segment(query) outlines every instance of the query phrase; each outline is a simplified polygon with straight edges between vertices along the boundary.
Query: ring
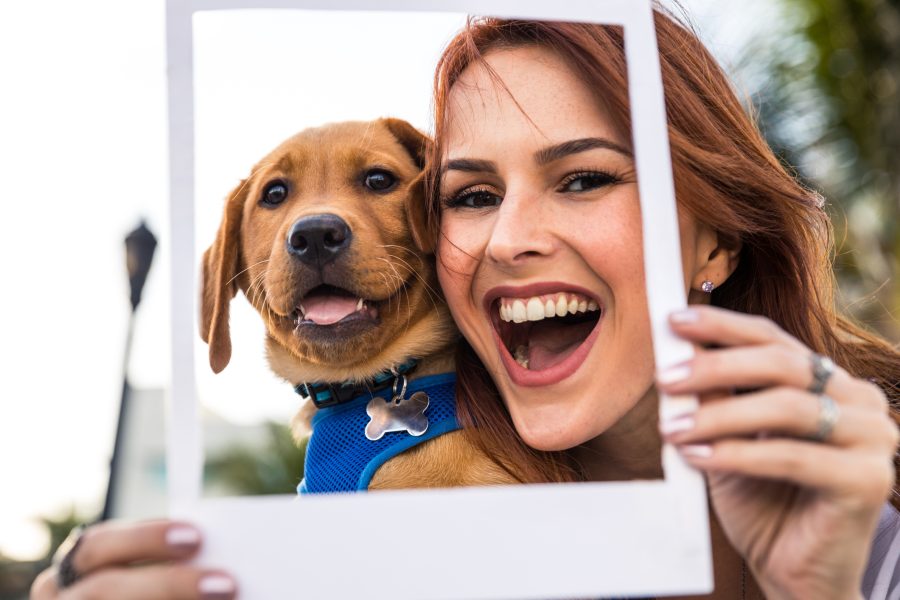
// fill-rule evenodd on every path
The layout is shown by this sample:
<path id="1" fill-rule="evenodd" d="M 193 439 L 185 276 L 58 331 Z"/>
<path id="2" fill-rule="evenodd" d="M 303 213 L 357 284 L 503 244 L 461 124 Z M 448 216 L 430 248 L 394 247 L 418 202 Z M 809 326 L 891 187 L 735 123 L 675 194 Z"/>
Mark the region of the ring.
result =
<path id="1" fill-rule="evenodd" d="M 834 400 L 829 396 L 821 393 L 818 397 L 819 408 L 816 428 L 816 432 L 811 439 L 818 442 L 823 442 L 827 440 L 832 433 L 839 419 L 840 413 L 840 409 Z"/>
<path id="2" fill-rule="evenodd" d="M 813 380 L 808 389 L 808 391 L 814 394 L 823 394 L 828 381 L 835 370 L 835 363 L 829 358 L 820 354 L 813 353 L 810 358 L 812 363 L 812 374 Z"/>
<path id="3" fill-rule="evenodd" d="M 80 545 L 85 527 L 81 525 L 73 529 L 55 552 L 52 563 L 57 568 L 57 585 L 61 589 L 71 586 L 79 579 L 80 575 L 75 568 L 73 564 L 73 559 Z"/>

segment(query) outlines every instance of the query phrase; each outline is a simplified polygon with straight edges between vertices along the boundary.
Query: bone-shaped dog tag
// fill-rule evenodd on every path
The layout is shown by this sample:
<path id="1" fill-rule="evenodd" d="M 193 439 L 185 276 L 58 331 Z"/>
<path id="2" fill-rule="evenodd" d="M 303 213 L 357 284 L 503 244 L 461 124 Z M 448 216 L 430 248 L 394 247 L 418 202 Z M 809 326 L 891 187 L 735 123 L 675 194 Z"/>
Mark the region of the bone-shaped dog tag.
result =
<path id="1" fill-rule="evenodd" d="M 387 432 L 406 432 L 413 436 L 420 436 L 426 432 L 429 424 L 424 412 L 429 407 L 429 397 L 424 391 L 414 392 L 410 398 L 395 397 L 391 400 L 387 400 L 381 397 L 375 397 L 367 404 L 366 411 L 370 418 L 365 430 L 366 437 L 373 442 L 379 439 Z"/>

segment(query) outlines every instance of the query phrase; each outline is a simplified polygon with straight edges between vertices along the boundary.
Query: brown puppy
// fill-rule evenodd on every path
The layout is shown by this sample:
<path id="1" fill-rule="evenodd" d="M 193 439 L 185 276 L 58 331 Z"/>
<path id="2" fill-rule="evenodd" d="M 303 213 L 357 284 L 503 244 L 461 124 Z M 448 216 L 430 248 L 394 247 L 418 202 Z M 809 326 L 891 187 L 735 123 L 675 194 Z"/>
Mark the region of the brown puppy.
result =
<path id="1" fill-rule="evenodd" d="M 403 120 L 383 119 L 372 122 L 344 122 L 306 130 L 285 141 L 255 166 L 251 174 L 229 196 L 216 240 L 204 255 L 201 306 L 201 336 L 209 345 L 210 366 L 218 374 L 230 361 L 229 304 L 240 288 L 262 317 L 266 327 L 268 360 L 274 372 L 295 386 L 303 382 L 363 382 L 414 357 L 419 362 L 409 379 L 453 371 L 453 347 L 458 334 L 437 288 L 432 247 L 424 233 L 422 169 L 429 139 Z M 368 488 L 440 487 L 514 482 L 504 470 L 468 443 L 464 431 L 453 431 L 425 442 L 384 463 L 374 474 Z"/>

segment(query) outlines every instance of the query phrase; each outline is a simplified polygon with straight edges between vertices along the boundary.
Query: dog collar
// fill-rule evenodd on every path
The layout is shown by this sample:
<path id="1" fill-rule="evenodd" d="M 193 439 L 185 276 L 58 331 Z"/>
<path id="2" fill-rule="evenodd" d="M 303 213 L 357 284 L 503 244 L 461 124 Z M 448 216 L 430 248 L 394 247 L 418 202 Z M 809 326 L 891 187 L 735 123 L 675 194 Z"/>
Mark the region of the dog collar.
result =
<path id="1" fill-rule="evenodd" d="M 415 447 L 443 434 L 461 429 L 456 416 L 455 389 L 455 372 L 424 376 L 408 382 L 407 390 L 412 398 L 419 394 L 428 396 L 428 405 L 424 413 L 428 425 L 424 432 L 415 432 L 391 430 L 374 440 L 366 434 L 374 419 L 370 409 L 372 402 L 387 401 L 394 395 L 389 388 L 376 394 L 365 393 L 347 402 L 317 411 L 312 420 L 312 432 L 307 445 L 304 466 L 304 476 L 297 490 L 301 494 L 366 491 L 376 471 L 387 461 L 408 449 Z"/>
<path id="2" fill-rule="evenodd" d="M 408 374 L 413 371 L 417 364 L 417 359 L 410 359 L 398 366 L 375 375 L 371 380 L 363 382 L 344 382 L 335 384 L 328 382 L 301 382 L 294 387 L 295 392 L 302 396 L 310 399 L 317 408 L 323 408 L 338 405 L 349 401 L 367 392 L 371 394 L 384 390 L 391 386 L 397 377 Z"/>

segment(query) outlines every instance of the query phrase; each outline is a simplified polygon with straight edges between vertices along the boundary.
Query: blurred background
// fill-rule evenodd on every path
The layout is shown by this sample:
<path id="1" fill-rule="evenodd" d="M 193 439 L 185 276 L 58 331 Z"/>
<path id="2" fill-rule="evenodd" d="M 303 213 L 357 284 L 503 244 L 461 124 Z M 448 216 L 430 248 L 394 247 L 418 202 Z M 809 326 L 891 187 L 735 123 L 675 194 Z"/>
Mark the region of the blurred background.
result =
<path id="1" fill-rule="evenodd" d="M 144 517 L 164 514 L 163 398 L 168 379 L 168 241 L 164 1 L 152 0 L 124 3 L 108 0 L 0 4 L 0 166 L 4 208 L 0 221 L 0 261 L 4 272 L 0 314 L 0 600 L 26 597 L 29 583 L 73 525 L 107 515 Z M 827 198 L 839 244 L 834 263 L 841 283 L 840 306 L 894 343 L 900 340 L 900 223 L 900 2 L 896 0 L 683 0 L 681 7 L 733 78 L 736 89 L 785 163 Z M 212 240 L 225 196 L 260 156 L 297 129 L 330 120 L 395 115 L 428 130 L 431 68 L 443 44 L 462 23 L 461 15 L 410 16 L 279 12 L 201 14 L 196 20 L 197 256 Z M 206 347 L 198 341 L 195 364 L 207 447 L 206 488 L 208 494 L 291 493 L 302 474 L 303 450 L 292 443 L 285 425 L 299 403 L 291 388 L 270 374 L 262 357 L 262 330 L 256 314 L 240 299 L 234 303 L 232 336 L 242 339 L 226 372 L 214 378 L 205 363 Z M 388 80 L 388 91 L 369 84 Z"/>

